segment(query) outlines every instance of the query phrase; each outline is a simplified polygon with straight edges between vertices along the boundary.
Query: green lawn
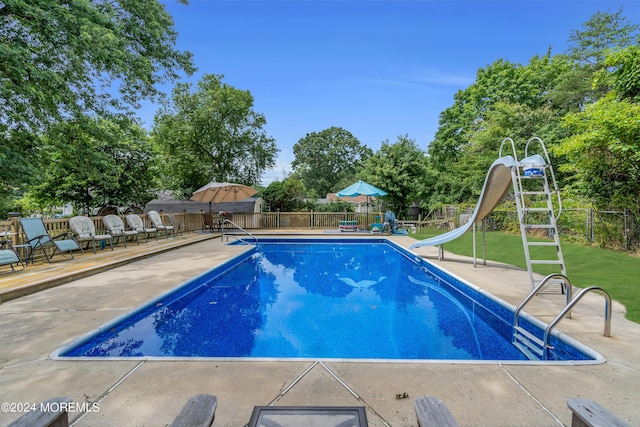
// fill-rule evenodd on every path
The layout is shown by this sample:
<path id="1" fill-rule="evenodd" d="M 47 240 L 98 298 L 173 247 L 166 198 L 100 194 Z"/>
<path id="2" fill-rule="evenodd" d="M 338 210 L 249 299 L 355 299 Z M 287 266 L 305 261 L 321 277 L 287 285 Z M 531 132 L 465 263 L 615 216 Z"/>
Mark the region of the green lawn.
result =
<path id="1" fill-rule="evenodd" d="M 623 304 L 627 310 L 627 318 L 640 324 L 640 257 L 615 252 L 603 249 L 562 242 L 562 249 L 566 263 L 567 275 L 573 285 L 578 287 L 599 286 L 606 290 L 612 298 Z M 514 235 L 497 232 L 486 232 L 486 247 L 487 259 L 520 267 L 526 269 L 522 240 L 520 235 Z M 444 245 L 446 250 L 459 255 L 472 256 L 473 235 L 469 232 L 459 238 Z M 553 266 L 535 266 L 534 271 L 543 275 L 558 272 Z M 476 233 L 477 249 L 477 257 L 482 258 L 482 233 Z M 420 235 L 416 234 L 411 236 L 420 240 L 434 235 Z"/>

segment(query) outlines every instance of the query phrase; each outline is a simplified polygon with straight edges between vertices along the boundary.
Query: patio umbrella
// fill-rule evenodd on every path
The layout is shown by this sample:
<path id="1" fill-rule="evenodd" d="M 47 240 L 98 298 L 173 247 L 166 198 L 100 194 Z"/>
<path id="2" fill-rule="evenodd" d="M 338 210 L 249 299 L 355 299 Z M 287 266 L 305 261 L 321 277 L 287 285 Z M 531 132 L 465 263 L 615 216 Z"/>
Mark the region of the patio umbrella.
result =
<path id="1" fill-rule="evenodd" d="M 230 202 L 242 200 L 249 198 L 256 194 L 257 190 L 245 185 L 225 182 L 211 182 L 195 191 L 190 199 L 194 201 L 204 202 L 208 202 L 211 210 L 211 204 L 213 203 Z"/>
<path id="2" fill-rule="evenodd" d="M 367 223 L 368 221 L 368 213 L 369 197 L 373 196 L 377 197 L 387 195 L 386 192 L 371 185 L 361 180 L 344 189 L 338 192 L 337 195 L 340 197 L 349 197 L 358 196 L 362 195 L 367 196 Z"/>

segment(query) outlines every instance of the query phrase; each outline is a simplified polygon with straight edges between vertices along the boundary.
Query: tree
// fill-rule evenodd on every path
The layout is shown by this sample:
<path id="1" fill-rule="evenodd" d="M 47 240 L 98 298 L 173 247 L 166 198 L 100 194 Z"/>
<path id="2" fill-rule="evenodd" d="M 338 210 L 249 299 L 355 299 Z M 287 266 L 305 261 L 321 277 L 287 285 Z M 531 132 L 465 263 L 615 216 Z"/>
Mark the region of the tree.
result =
<path id="1" fill-rule="evenodd" d="M 189 195 L 199 187 L 213 180 L 220 182 L 228 181 L 250 185 L 259 184 L 262 172 L 274 166 L 278 151 L 274 139 L 268 136 L 263 128 L 266 124 L 265 116 L 253 110 L 253 97 L 249 91 L 237 89 L 222 82 L 223 76 L 210 74 L 204 76 L 198 84 L 198 89 L 192 93 L 190 84 L 179 84 L 173 90 L 172 101 L 156 114 L 154 122 L 153 136 L 162 160 L 164 174 L 170 178 L 166 185 L 184 195 Z"/>
<path id="2" fill-rule="evenodd" d="M 301 199 L 305 196 L 306 190 L 303 183 L 295 176 L 290 176 L 282 181 L 274 181 L 266 188 L 258 194 L 262 197 L 269 206 L 270 211 L 292 212 L 296 211 Z"/>
<path id="3" fill-rule="evenodd" d="M 612 53 L 604 62 L 608 69 L 599 73 L 597 77 L 601 84 L 607 84 L 611 91 L 607 96 L 588 106 L 584 111 L 568 115 L 563 124 L 570 130 L 571 134 L 556 151 L 567 156 L 570 161 L 563 167 L 575 174 L 579 191 L 593 201 L 598 208 L 628 208 L 640 214 L 640 106 L 638 77 L 640 58 L 640 49 L 636 46 L 631 46 L 626 49 Z"/>
<path id="4" fill-rule="evenodd" d="M 640 105 L 626 100 L 618 101 L 609 96 L 590 106 L 584 112 L 566 116 L 565 125 L 571 129 L 573 136 L 568 138 L 557 151 L 567 156 L 572 161 L 563 167 L 576 175 L 579 191 L 595 203 L 598 208 L 629 208 L 640 214 Z"/>
<path id="5" fill-rule="evenodd" d="M 632 45 L 622 50 L 613 52 L 605 59 L 604 64 L 607 68 L 597 73 L 595 79 L 595 86 L 606 85 L 614 91 L 616 99 L 621 100 L 627 100 L 636 104 L 640 103 L 640 45 Z"/>
<path id="6" fill-rule="evenodd" d="M 180 71 L 190 74 L 194 71 L 191 53 L 175 50 L 176 35 L 171 17 L 158 0 L 129 0 L 114 2 L 104 0 L 50 1 L 27 1 L 5 0 L 0 3 L 0 144 L 3 148 L 0 157 L 1 191 L 6 192 L 30 182 L 38 166 L 34 154 L 37 150 L 38 135 L 46 131 L 51 124 L 65 120 L 81 122 L 83 116 L 107 117 L 115 112 L 132 111 L 141 99 L 155 99 L 162 94 L 157 88 L 158 84 L 176 80 Z"/>
<path id="7" fill-rule="evenodd" d="M 543 93 L 541 89 L 543 76 L 538 73 L 533 73 L 525 67 L 502 60 L 498 60 L 485 69 L 480 69 L 477 74 L 476 81 L 469 87 L 456 93 L 454 97 L 454 105 L 441 113 L 439 126 L 435 140 L 429 145 L 429 153 L 435 169 L 443 172 L 449 169 L 452 163 L 458 161 L 466 146 L 470 144 L 476 134 L 485 128 L 487 117 L 497 103 L 506 103 L 526 105 L 530 108 L 536 108 L 544 104 Z M 537 56 L 533 61 L 538 61 Z"/>
<path id="8" fill-rule="evenodd" d="M 363 179 L 369 183 L 387 192 L 385 199 L 387 207 L 395 212 L 400 216 L 406 215 L 410 204 L 418 200 L 420 194 L 424 189 L 424 184 L 427 174 L 427 160 L 426 153 L 417 146 L 415 141 L 406 135 L 397 137 L 397 141 L 392 144 L 387 140 L 383 142 L 380 150 L 370 157 L 365 166 Z"/>
<path id="9" fill-rule="evenodd" d="M 605 84 L 592 85 L 597 70 L 609 67 L 602 61 L 606 52 L 616 52 L 632 40 L 637 31 L 637 26 L 629 25 L 619 12 L 615 14 L 596 13 L 580 30 L 572 32 L 567 54 L 552 56 L 550 51 L 544 56 L 535 56 L 524 66 L 498 60 L 486 68 L 478 71 L 476 81 L 469 87 L 456 93 L 453 106 L 441 113 L 440 124 L 435 140 L 429 146 L 430 173 L 435 176 L 428 203 L 454 203 L 469 202 L 479 194 L 486 170 L 497 155 L 500 142 L 506 137 L 514 138 L 520 150 L 523 143 L 533 136 L 541 137 L 550 149 L 552 163 L 561 171 L 558 177 L 562 183 L 570 181 L 574 169 L 561 167 L 567 161 L 564 150 L 553 150 L 553 146 L 565 139 L 574 128 L 562 125 L 564 115 L 580 112 L 605 95 L 612 86 Z M 633 92 L 638 76 L 630 73 L 625 85 Z M 628 62 L 625 68 L 632 68 L 634 63 Z"/>
<path id="10" fill-rule="evenodd" d="M 548 97 L 552 82 L 560 80 L 560 76 L 568 70 L 567 61 L 554 62 L 548 52 L 544 57 L 534 56 L 526 67 L 499 60 L 488 67 L 478 71 L 476 83 L 456 94 L 454 105 L 443 112 L 440 117 L 440 125 L 435 139 L 429 146 L 429 167 L 431 184 L 428 192 L 427 203 L 465 203 L 477 198 L 482 186 L 487 168 L 497 157 L 501 141 L 508 136 L 516 140 L 527 140 L 533 135 L 543 136 L 566 109 L 566 104 L 551 104 Z"/>
<path id="11" fill-rule="evenodd" d="M 567 51 L 569 57 L 581 64 L 590 66 L 597 69 L 601 68 L 604 60 L 611 50 L 616 50 L 627 47 L 633 43 L 639 29 L 638 25 L 631 24 L 626 17 L 622 16 L 623 10 L 621 7 L 616 13 L 596 12 L 580 29 L 572 30 L 568 41 L 569 45 Z"/>
<path id="12" fill-rule="evenodd" d="M 70 202 L 77 211 L 91 211 L 95 208 L 107 205 L 126 206 L 136 205 L 142 206 L 153 197 L 154 180 L 152 154 L 152 148 L 145 131 L 132 121 L 126 120 L 119 122 L 102 120 L 91 126 L 81 124 L 76 121 L 63 122 L 52 127 L 43 138 L 43 155 L 47 157 L 47 165 L 39 183 L 29 190 L 28 197 L 33 199 L 41 208 L 61 206 Z M 91 133 L 86 129 L 93 129 Z"/>
<path id="13" fill-rule="evenodd" d="M 606 95 L 608 88 L 605 84 L 592 86 L 594 75 L 605 66 L 603 62 L 605 58 L 610 52 L 619 50 L 631 44 L 637 35 L 639 27 L 630 23 L 627 18 L 622 16 L 622 8 L 615 13 L 597 12 L 578 29 L 572 31 L 568 41 L 568 47 L 565 54 L 573 63 L 571 70 L 564 75 L 562 79 L 557 82 L 553 95 L 563 97 L 570 96 L 579 102 L 579 106 L 582 110 L 588 103 L 594 102 Z"/>
<path id="14" fill-rule="evenodd" d="M 329 192 L 337 190 L 336 186 L 344 177 L 354 175 L 356 170 L 362 166 L 371 155 L 372 150 L 362 144 L 349 132 L 339 127 L 333 127 L 321 131 L 308 134 L 294 145 L 293 150 L 295 158 L 291 165 L 295 174 L 299 176 L 308 190 L 316 192 L 318 196 L 323 197 Z"/>

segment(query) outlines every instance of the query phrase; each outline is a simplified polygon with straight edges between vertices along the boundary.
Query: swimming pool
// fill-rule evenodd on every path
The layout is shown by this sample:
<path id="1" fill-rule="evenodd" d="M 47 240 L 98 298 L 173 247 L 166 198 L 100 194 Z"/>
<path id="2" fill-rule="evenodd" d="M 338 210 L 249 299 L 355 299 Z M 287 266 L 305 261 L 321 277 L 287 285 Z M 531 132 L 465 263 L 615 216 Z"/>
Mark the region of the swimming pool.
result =
<path id="1" fill-rule="evenodd" d="M 111 359 L 115 358 L 152 359 L 313 359 L 385 361 L 498 361 L 510 363 L 532 363 L 511 344 L 513 307 L 453 276 L 388 240 L 380 239 L 261 239 L 260 244 L 238 257 L 191 280 L 172 291 L 52 354 L 53 359 Z M 590 363 L 599 362 L 602 356 L 558 333 L 552 338 L 550 356 L 555 362 Z M 520 324 L 533 329 L 540 328 L 540 323 L 525 315 Z"/>

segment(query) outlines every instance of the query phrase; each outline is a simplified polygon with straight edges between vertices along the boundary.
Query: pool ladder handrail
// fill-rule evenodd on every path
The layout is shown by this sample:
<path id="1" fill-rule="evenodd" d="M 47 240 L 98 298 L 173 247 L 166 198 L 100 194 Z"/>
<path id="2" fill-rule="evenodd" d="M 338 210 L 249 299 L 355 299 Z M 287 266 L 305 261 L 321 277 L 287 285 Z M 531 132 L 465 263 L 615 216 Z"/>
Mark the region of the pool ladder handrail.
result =
<path id="1" fill-rule="evenodd" d="M 554 279 L 560 279 L 564 282 L 566 290 L 566 302 L 565 306 L 568 306 L 572 299 L 572 286 L 569 280 L 565 275 L 558 273 L 552 273 L 545 277 L 534 289 L 520 304 L 514 311 L 514 321 L 513 325 L 514 329 L 518 328 L 519 322 L 519 313 L 530 300 L 539 293 L 540 290 L 545 286 L 550 283 L 558 283 L 556 282 L 550 282 Z M 571 319 L 571 313 L 569 312 L 567 317 Z"/>
<path id="2" fill-rule="evenodd" d="M 240 230 L 255 240 L 255 243 L 250 243 L 241 238 L 234 235 L 228 233 L 226 234 L 227 238 L 227 243 L 230 236 L 241 242 L 248 245 L 253 244 L 258 244 L 258 238 L 251 233 L 229 219 L 224 219 L 221 226 L 221 241 L 223 241 L 225 236 L 224 229 L 224 224 L 227 223 L 232 225 L 236 228 Z"/>
<path id="3" fill-rule="evenodd" d="M 569 280 L 564 274 L 554 273 L 545 277 L 538 285 L 520 304 L 514 312 L 513 333 L 514 337 L 513 342 L 515 343 L 523 338 L 528 341 L 532 339 L 542 344 L 542 348 L 540 354 L 543 360 L 547 360 L 548 356 L 547 351 L 549 347 L 550 336 L 553 330 L 564 317 L 571 318 L 571 310 L 582 297 L 589 292 L 595 291 L 601 294 L 605 299 L 605 322 L 603 335 L 610 338 L 611 324 L 611 299 L 608 293 L 600 287 L 593 286 L 582 289 L 573 299 L 572 294 L 572 286 Z M 532 298 L 538 294 L 541 289 L 554 279 L 561 279 L 564 283 L 566 290 L 566 304 L 563 309 L 548 325 L 546 329 L 542 341 L 530 334 L 519 327 L 519 316 L 520 312 L 523 308 Z M 521 337 L 517 338 L 520 331 Z"/>
<path id="4" fill-rule="evenodd" d="M 550 322 L 545 331 L 543 342 L 545 351 L 545 361 L 546 359 L 546 353 L 549 346 L 549 339 L 551 332 L 555 327 L 581 298 L 588 293 L 594 291 L 602 295 L 605 299 L 604 329 L 603 336 L 607 337 L 611 337 L 611 297 L 605 290 L 597 286 L 591 286 L 581 290 L 576 296 L 557 316 L 552 322 Z"/>

